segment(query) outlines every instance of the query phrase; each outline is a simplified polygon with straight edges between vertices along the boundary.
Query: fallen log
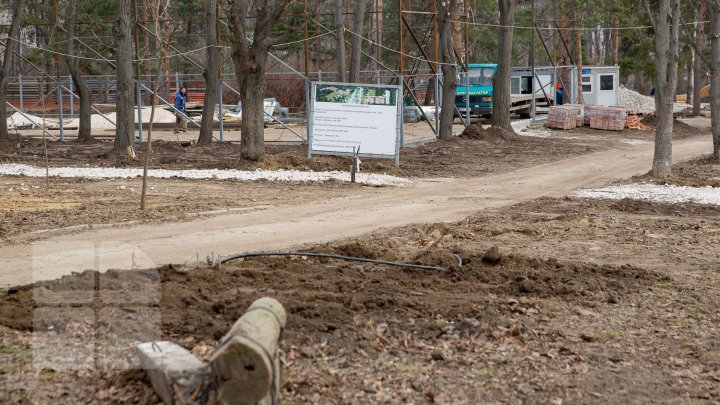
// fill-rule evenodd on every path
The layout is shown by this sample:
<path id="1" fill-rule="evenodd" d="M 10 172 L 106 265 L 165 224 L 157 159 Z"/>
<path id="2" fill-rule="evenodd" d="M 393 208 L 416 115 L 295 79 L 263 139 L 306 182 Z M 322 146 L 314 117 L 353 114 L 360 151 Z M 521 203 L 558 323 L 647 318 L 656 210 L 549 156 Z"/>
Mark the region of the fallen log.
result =
<path id="1" fill-rule="evenodd" d="M 280 371 L 278 349 L 280 336 L 286 324 L 287 315 L 282 305 L 274 299 L 265 297 L 254 301 L 244 315 L 236 321 L 229 332 L 221 339 L 219 347 L 210 358 L 211 373 L 217 380 L 217 401 L 222 404 L 242 404 L 275 403 L 280 383 Z"/>

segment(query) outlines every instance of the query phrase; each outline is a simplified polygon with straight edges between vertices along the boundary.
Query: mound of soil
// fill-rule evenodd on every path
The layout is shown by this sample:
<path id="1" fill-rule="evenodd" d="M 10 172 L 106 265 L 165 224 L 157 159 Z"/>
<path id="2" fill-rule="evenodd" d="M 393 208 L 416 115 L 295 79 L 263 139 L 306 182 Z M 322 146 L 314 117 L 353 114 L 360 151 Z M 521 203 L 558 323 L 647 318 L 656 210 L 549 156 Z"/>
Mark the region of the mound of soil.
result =
<path id="1" fill-rule="evenodd" d="M 694 127 L 674 117 L 673 122 L 673 138 L 680 139 L 700 134 L 705 132 L 705 130 Z M 658 125 L 658 120 L 656 115 L 653 114 L 651 115 L 644 116 L 641 120 L 642 123 L 650 127 L 654 130 Z"/>
<path id="2" fill-rule="evenodd" d="M 639 176 L 635 176 L 630 179 L 631 182 L 642 182 L 658 184 L 663 184 L 692 187 L 720 187 L 720 162 L 715 161 L 710 155 L 704 157 L 674 164 L 672 168 L 672 173 L 670 177 L 661 179 L 657 179 L 653 177 L 649 173 Z"/>
<path id="3" fill-rule="evenodd" d="M 197 270 L 170 265 L 155 269 L 132 271 L 85 272 L 11 289 L 0 296 L 0 324 L 18 330 L 48 329 L 63 330 L 68 329 L 68 318 L 58 317 L 34 322 L 33 310 L 50 305 L 65 304 L 88 306 L 96 310 L 116 307 L 118 302 L 134 301 L 161 309 L 163 333 L 172 336 L 193 336 L 198 339 L 219 339 L 254 299 L 269 294 L 276 297 L 287 307 L 292 324 L 287 333 L 299 337 L 319 331 L 351 326 L 357 313 L 390 311 L 396 316 L 413 313 L 415 308 L 432 303 L 433 310 L 453 319 L 477 317 L 478 313 L 465 313 L 455 300 L 446 300 L 447 294 L 484 301 L 488 295 L 552 297 L 577 303 L 605 302 L 609 296 L 620 298 L 666 278 L 647 270 L 631 266 L 616 266 L 561 261 L 553 258 L 541 259 L 503 253 L 496 247 L 484 252 L 435 247 L 398 253 L 396 248 L 367 240 L 352 240 L 332 246 L 318 247 L 312 250 L 387 260 L 397 260 L 443 267 L 448 270 L 440 271 L 391 267 L 373 264 L 290 256 L 249 258 L 224 265 L 222 271 L 206 268 Z M 454 255 L 460 256 L 463 264 L 459 265 Z"/>
<path id="4" fill-rule="evenodd" d="M 480 124 L 471 124 L 461 133 L 460 137 L 477 140 L 483 140 L 493 142 L 522 141 L 527 140 L 527 138 L 518 135 L 513 131 L 491 126 L 486 129 Z"/>

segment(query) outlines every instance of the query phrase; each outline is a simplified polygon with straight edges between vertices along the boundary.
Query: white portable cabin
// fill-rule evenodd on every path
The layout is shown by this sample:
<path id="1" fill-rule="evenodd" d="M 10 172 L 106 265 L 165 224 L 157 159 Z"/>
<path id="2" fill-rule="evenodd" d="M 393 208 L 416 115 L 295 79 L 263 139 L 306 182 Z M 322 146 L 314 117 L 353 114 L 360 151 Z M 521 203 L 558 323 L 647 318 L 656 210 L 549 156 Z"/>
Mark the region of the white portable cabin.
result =
<path id="1" fill-rule="evenodd" d="M 581 79 L 584 105 L 592 105 L 617 106 L 619 103 L 619 66 L 586 66 L 581 69 Z"/>

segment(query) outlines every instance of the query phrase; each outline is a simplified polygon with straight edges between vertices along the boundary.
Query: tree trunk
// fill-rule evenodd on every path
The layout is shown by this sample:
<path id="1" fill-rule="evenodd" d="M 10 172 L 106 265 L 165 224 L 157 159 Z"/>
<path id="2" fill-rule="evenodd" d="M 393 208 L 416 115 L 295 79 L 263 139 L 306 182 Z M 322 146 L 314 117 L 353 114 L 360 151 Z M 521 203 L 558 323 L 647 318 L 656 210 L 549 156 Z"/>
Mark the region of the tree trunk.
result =
<path id="1" fill-rule="evenodd" d="M 455 102 L 455 97 L 457 82 L 457 69 L 454 51 L 453 38 L 451 34 L 452 20 L 452 16 L 457 6 L 457 0 L 438 0 L 438 14 L 439 36 L 441 63 L 443 63 L 441 68 L 443 75 L 442 102 L 442 109 L 440 114 L 439 133 L 439 139 L 450 139 L 452 135 L 452 130 L 454 118 Z"/>
<path id="2" fill-rule="evenodd" d="M 382 61 L 383 28 L 384 9 L 383 0 L 374 0 L 375 4 L 375 15 L 372 17 L 374 22 L 375 44 L 372 45 L 372 54 L 375 60 Z M 381 69 L 380 63 L 376 62 L 375 67 L 377 71 Z"/>
<path id="3" fill-rule="evenodd" d="M 462 58 L 463 54 L 463 44 L 464 44 L 462 32 L 462 28 L 461 11 L 462 11 L 461 6 L 465 8 L 464 0 L 456 0 L 456 4 L 454 9 L 452 12 L 452 35 L 454 52 L 455 52 L 457 56 Z M 460 64 L 464 64 L 464 59 L 460 61 L 459 60 Z"/>
<path id="4" fill-rule="evenodd" d="M 515 0 L 498 0 L 500 13 L 499 44 L 499 58 L 497 66 L 497 71 L 493 79 L 493 109 L 491 121 L 492 126 L 508 130 L 513 131 L 510 119 L 511 95 L 510 86 L 511 78 L 512 50 Z"/>
<path id="5" fill-rule="evenodd" d="M 246 85 L 241 91 L 242 114 L 241 129 L 241 153 L 244 158 L 255 161 L 262 161 L 264 158 L 264 97 L 266 85 L 264 74 L 264 68 L 258 72 L 248 73 Z"/>
<path id="6" fill-rule="evenodd" d="M 575 8 L 574 17 L 575 32 L 576 38 L 576 53 L 577 75 L 578 78 L 582 77 L 582 67 L 583 63 L 582 50 L 581 31 L 578 27 L 580 26 L 580 12 Z M 575 90 L 577 94 L 576 101 L 579 104 L 584 104 L 584 101 L 582 89 L 582 80 L 579 79 Z M 572 98 L 570 94 L 566 93 L 567 102 L 572 102 Z M 605 44 L 609 43 L 609 32 L 606 32 L 606 39 Z M 609 49 L 606 44 L 605 49 Z"/>
<path id="7" fill-rule="evenodd" d="M 281 18 L 290 0 L 257 0 L 254 7 L 256 16 L 254 31 L 251 43 L 246 37 L 246 30 L 245 17 L 248 11 L 248 5 L 246 0 L 225 0 L 230 36 L 233 63 L 237 80 L 239 85 L 242 108 L 241 139 L 241 156 L 249 160 L 260 161 L 264 159 L 264 97 L 266 85 L 265 75 L 269 48 L 279 39 L 272 37 L 272 31 L 276 22 Z"/>
<path id="8" fill-rule="evenodd" d="M 66 63 L 75 88 L 78 94 L 80 103 L 79 118 L 78 142 L 86 142 L 94 140 L 91 133 L 91 94 L 89 89 L 82 79 L 79 72 L 77 59 L 74 57 L 75 27 L 76 6 L 77 0 L 69 0 L 67 6 L 67 19 L 66 23 L 67 27 L 67 52 Z"/>
<path id="9" fill-rule="evenodd" d="M 10 74 L 13 60 L 13 53 L 17 47 L 17 43 L 13 40 L 19 39 L 20 27 L 23 9 L 22 0 L 13 0 L 12 7 L 12 15 L 10 28 L 6 42 L 6 47 L 2 66 L 0 69 L 0 141 L 9 139 L 10 137 L 7 125 L 7 109 L 6 104 L 7 80 Z"/>
<path id="10" fill-rule="evenodd" d="M 205 32 L 207 51 L 207 66 L 203 74 L 206 84 L 206 88 L 198 144 L 202 145 L 211 144 L 213 139 L 213 121 L 215 113 L 215 107 L 218 102 L 218 91 L 219 81 L 218 77 L 219 69 L 219 49 L 216 42 L 217 14 L 217 0 L 205 0 Z"/>
<path id="11" fill-rule="evenodd" d="M 350 74 L 349 81 L 352 83 L 360 83 L 361 56 L 363 41 L 363 39 L 357 35 L 353 35 L 352 41 L 350 63 Z M 362 34 L 364 30 L 364 22 L 365 16 L 366 0 L 356 0 L 353 14 L 352 31 L 358 34 Z"/>
<path id="12" fill-rule="evenodd" d="M 127 148 L 134 144 L 134 113 L 133 109 L 134 101 L 134 84 L 132 64 L 131 58 L 133 54 L 132 43 L 132 30 L 131 19 L 132 13 L 131 0 L 117 0 L 116 23 L 114 27 L 114 33 L 116 40 L 117 92 L 117 104 L 116 131 L 113 150 L 116 155 L 122 155 L 127 153 Z"/>
<path id="13" fill-rule="evenodd" d="M 698 54 L 694 60 L 694 72 L 693 77 L 694 81 L 693 85 L 692 114 L 694 116 L 699 116 L 701 111 L 701 97 L 700 95 L 703 83 L 703 76 L 704 78 L 702 59 Z M 696 21 L 696 26 L 695 41 L 697 49 L 703 49 L 705 40 L 704 29 L 704 22 L 706 14 L 706 0 L 701 0 L 700 7 Z"/>
<path id="14" fill-rule="evenodd" d="M 711 17 L 711 82 L 710 93 L 711 115 L 711 127 L 713 142 L 713 154 L 715 162 L 720 162 L 720 6 L 712 2 L 710 7 Z"/>
<path id="15" fill-rule="evenodd" d="M 335 10 L 334 15 L 335 19 L 336 41 L 336 46 L 338 77 L 338 82 L 347 82 L 347 69 L 345 47 L 344 24 L 342 12 L 343 10 L 343 0 L 335 0 Z"/>
<path id="16" fill-rule="evenodd" d="M 648 0 L 643 1 L 653 26 L 655 34 L 656 93 L 655 98 L 658 123 L 656 130 L 654 157 L 651 173 L 653 177 L 663 178 L 671 175 L 672 162 L 673 103 L 676 89 L 678 68 L 678 45 L 680 12 L 679 11 L 679 0 L 660 0 L 657 14 L 651 10 Z M 672 24 L 668 26 L 668 17 L 672 18 Z"/>
<path id="17" fill-rule="evenodd" d="M 694 82 L 695 84 L 694 75 L 694 68 L 695 60 L 699 58 L 696 55 L 694 48 L 690 46 L 690 57 L 687 63 L 686 68 L 686 79 L 687 83 L 686 90 L 686 103 L 692 105 L 694 104 Z"/>

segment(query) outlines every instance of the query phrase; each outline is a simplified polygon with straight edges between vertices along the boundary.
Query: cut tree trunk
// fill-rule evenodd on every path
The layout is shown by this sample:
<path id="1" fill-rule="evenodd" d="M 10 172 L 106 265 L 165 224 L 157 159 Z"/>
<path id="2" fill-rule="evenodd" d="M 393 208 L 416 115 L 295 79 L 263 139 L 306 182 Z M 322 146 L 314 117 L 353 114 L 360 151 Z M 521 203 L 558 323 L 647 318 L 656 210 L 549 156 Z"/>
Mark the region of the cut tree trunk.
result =
<path id="1" fill-rule="evenodd" d="M 351 45 L 350 70 L 350 74 L 349 81 L 352 83 L 360 83 L 361 55 L 363 43 L 363 39 L 357 35 L 353 35 Z M 353 16 L 352 29 L 354 33 L 361 34 L 364 32 L 364 22 L 365 16 L 366 0 L 355 0 L 355 4 Z"/>
<path id="2" fill-rule="evenodd" d="M 443 64 L 441 68 L 443 75 L 442 100 L 442 108 L 440 113 L 439 134 L 439 139 L 450 139 L 452 135 L 452 128 L 454 119 L 455 103 L 455 97 L 457 82 L 457 67 L 454 53 L 453 36 L 451 35 L 452 23 L 452 16 L 457 5 L 457 0 L 438 0 L 438 12 L 439 40 L 441 61 Z"/>
<path id="3" fill-rule="evenodd" d="M 513 32 L 515 4 L 515 0 L 498 0 L 500 13 L 499 44 L 499 58 L 497 66 L 497 71 L 493 79 L 493 111 L 491 121 L 492 126 L 508 130 L 513 131 L 510 119 L 511 98 L 510 83 L 512 56 Z"/>
<path id="4" fill-rule="evenodd" d="M 91 93 L 88 87 L 83 81 L 79 72 L 77 59 L 74 57 L 75 29 L 75 12 L 77 0 L 69 0 L 67 7 L 67 19 L 66 23 L 67 27 L 66 31 L 67 35 L 67 53 L 66 62 L 74 87 L 78 93 L 80 105 L 79 116 L 79 120 L 78 141 L 83 142 L 93 141 L 91 123 Z"/>
<path id="5" fill-rule="evenodd" d="M 280 303 L 274 299 L 265 297 L 254 301 L 244 315 L 237 320 L 229 332 L 221 339 L 219 348 L 213 354 L 210 360 L 212 374 L 218 378 L 218 399 L 221 404 L 255 404 L 266 398 L 275 384 L 279 383 L 279 370 L 276 362 L 280 336 L 285 326 L 287 317 L 286 312 Z"/>
<path id="6" fill-rule="evenodd" d="M 13 53 L 17 46 L 15 40 L 19 39 L 20 27 L 22 18 L 23 4 L 22 0 L 13 0 L 12 7 L 12 13 L 10 29 L 8 33 L 2 67 L 0 69 L 0 141 L 9 139 L 10 137 L 7 125 L 7 108 L 6 104 L 7 84 L 7 80 L 10 75 L 13 58 Z"/>
<path id="7" fill-rule="evenodd" d="M 134 113 L 133 109 L 134 101 L 134 84 L 132 64 L 131 58 L 133 54 L 132 41 L 132 27 L 131 23 L 132 9 L 132 0 L 117 0 L 116 22 L 114 28 L 114 33 L 116 40 L 117 92 L 116 121 L 116 131 L 113 150 L 116 155 L 122 155 L 127 153 L 127 148 L 134 144 Z"/>
<path id="8" fill-rule="evenodd" d="M 205 32 L 207 51 L 207 66 L 203 74 L 206 84 L 205 96 L 199 136 L 198 140 L 198 144 L 203 145 L 211 144 L 213 139 L 213 123 L 215 112 L 215 107 L 218 101 L 218 92 L 223 89 L 218 89 L 219 85 L 219 51 L 216 41 L 217 11 L 217 0 L 205 0 L 205 15 L 206 23 Z"/>

